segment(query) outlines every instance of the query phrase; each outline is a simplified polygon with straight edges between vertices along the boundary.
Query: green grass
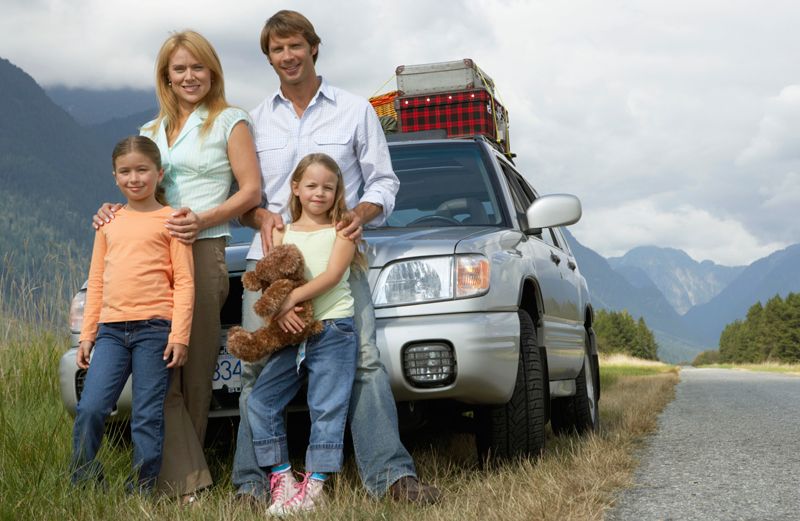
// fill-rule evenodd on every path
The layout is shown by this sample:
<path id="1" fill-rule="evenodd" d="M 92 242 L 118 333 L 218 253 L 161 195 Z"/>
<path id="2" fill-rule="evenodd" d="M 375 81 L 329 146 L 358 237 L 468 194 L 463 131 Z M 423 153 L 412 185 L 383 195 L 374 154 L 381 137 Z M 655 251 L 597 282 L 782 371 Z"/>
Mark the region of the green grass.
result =
<path id="1" fill-rule="evenodd" d="M 624 355 L 613 355 L 601 356 L 600 360 L 601 370 L 601 389 L 612 385 L 619 381 L 620 377 L 641 377 L 669 373 L 677 373 L 678 367 L 674 365 L 658 362 L 638 359 Z"/>
<path id="2" fill-rule="evenodd" d="M 678 371 L 675 366 L 657 367 L 635 366 L 609 366 L 607 367 L 601 366 L 601 389 L 610 386 L 619 381 L 620 377 L 645 376 L 650 376 Z"/>

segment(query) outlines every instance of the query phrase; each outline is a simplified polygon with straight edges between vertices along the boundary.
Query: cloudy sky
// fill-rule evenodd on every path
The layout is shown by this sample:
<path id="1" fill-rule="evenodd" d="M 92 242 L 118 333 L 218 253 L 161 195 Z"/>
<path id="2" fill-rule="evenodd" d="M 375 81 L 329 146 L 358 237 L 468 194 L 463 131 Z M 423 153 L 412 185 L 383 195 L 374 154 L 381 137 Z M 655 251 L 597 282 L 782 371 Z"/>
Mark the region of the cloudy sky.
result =
<path id="1" fill-rule="evenodd" d="M 746 264 L 800 240 L 800 219 L 793 217 L 800 195 L 800 2 L 775 0 L 568 1 L 361 1 L 334 2 L 251 0 L 220 1 L 112 0 L 1 0 L 0 53 L 45 86 L 60 85 L 101 89 L 152 87 L 153 59 L 169 31 L 193 27 L 215 44 L 225 69 L 229 102 L 250 109 L 277 88 L 277 79 L 260 52 L 258 38 L 264 19 L 280 8 L 293 8 L 309 16 L 323 40 L 316 69 L 330 81 L 365 97 L 393 88 L 396 65 L 472 58 L 496 81 L 501 99 L 510 112 L 511 141 L 518 165 L 541 193 L 568 192 L 581 197 L 585 217 L 571 229 L 579 241 L 606 256 L 620 255 L 638 245 L 652 244 L 683 249 L 697 260 L 709 259 L 724 265 Z"/>

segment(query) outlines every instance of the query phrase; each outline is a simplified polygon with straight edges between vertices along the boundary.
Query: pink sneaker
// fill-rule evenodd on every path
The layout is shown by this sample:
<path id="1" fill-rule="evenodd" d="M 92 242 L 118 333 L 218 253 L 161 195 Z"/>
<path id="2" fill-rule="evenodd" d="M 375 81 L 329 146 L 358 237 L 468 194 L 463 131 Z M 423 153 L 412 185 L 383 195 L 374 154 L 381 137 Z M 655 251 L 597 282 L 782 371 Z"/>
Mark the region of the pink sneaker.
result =
<path id="1" fill-rule="evenodd" d="M 295 494 L 298 484 L 291 469 L 281 472 L 275 472 L 270 475 L 270 504 L 268 510 L 268 514 L 273 515 L 280 516 L 285 514 L 284 508 L 284 504 L 292 498 Z"/>
<path id="2" fill-rule="evenodd" d="M 299 512 L 306 512 L 316 510 L 324 501 L 324 494 L 323 489 L 324 485 L 324 481 L 309 478 L 312 473 L 308 472 L 303 475 L 303 480 L 295 485 L 295 494 L 283 506 L 283 514 L 289 514 Z"/>

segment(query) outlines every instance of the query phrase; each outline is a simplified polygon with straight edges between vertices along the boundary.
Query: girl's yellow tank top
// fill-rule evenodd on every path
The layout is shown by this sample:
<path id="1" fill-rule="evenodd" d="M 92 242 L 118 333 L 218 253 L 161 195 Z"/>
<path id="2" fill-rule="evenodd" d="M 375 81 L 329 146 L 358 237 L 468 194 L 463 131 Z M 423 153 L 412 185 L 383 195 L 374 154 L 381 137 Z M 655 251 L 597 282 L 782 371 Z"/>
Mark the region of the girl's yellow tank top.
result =
<path id="1" fill-rule="evenodd" d="M 283 244 L 295 244 L 303 254 L 305 262 L 305 276 L 309 281 L 325 271 L 328 264 L 336 237 L 336 231 L 333 226 L 315 231 L 305 232 L 292 230 L 291 224 L 287 224 L 283 240 Z M 352 317 L 354 313 L 354 306 L 348 280 L 351 269 L 348 267 L 338 284 L 326 292 L 313 299 L 315 319 L 320 320 Z"/>

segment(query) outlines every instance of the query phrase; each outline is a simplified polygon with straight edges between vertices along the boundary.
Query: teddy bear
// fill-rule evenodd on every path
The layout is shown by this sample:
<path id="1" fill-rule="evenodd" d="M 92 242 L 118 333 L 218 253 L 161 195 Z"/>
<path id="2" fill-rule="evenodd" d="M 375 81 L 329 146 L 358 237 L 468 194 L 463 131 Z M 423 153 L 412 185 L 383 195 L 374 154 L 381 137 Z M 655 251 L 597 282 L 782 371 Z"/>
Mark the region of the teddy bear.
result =
<path id="1" fill-rule="evenodd" d="M 257 263 L 254 271 L 246 272 L 242 278 L 243 287 L 252 291 L 264 291 L 253 307 L 255 312 L 265 320 L 265 325 L 252 333 L 238 326 L 229 329 L 227 347 L 228 351 L 239 359 L 250 362 L 256 361 L 286 346 L 297 344 L 314 335 L 322 332 L 323 324 L 315 319 L 311 300 L 299 304 L 303 309 L 297 314 L 306 326 L 300 333 L 291 333 L 283 331 L 272 317 L 280 308 L 285 299 L 291 291 L 307 282 L 304 276 L 304 261 L 301 251 L 293 244 L 283 244 L 275 247 Z"/>

